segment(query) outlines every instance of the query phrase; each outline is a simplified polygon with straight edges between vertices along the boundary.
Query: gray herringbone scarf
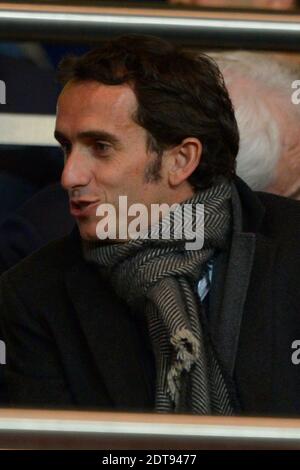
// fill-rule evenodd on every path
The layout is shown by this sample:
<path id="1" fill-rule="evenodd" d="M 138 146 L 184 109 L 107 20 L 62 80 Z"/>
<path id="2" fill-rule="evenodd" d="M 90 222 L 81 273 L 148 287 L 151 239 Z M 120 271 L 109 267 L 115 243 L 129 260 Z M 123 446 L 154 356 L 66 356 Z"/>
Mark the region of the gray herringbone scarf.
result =
<path id="1" fill-rule="evenodd" d="M 216 251 L 222 249 L 229 237 L 231 225 L 231 184 L 225 181 L 207 190 L 200 191 L 183 203 L 192 205 L 193 215 L 196 216 L 196 204 L 204 204 L 205 223 L 204 234 L 204 246 L 199 250 L 185 250 L 186 232 L 181 240 L 149 239 L 138 239 L 120 243 L 83 242 L 84 259 L 96 263 L 99 267 L 110 279 L 114 289 L 135 311 L 146 316 L 156 363 L 156 402 L 155 407 L 157 411 L 166 411 L 191 412 L 197 414 L 214 414 L 227 415 L 232 414 L 233 410 L 225 381 L 211 345 L 201 317 L 203 308 L 197 292 L 197 285 L 205 270 L 206 265 Z M 173 231 L 177 223 L 175 214 L 171 226 Z M 193 230 L 195 229 L 196 217 L 193 217 Z M 158 225 L 161 229 L 162 219 Z"/>

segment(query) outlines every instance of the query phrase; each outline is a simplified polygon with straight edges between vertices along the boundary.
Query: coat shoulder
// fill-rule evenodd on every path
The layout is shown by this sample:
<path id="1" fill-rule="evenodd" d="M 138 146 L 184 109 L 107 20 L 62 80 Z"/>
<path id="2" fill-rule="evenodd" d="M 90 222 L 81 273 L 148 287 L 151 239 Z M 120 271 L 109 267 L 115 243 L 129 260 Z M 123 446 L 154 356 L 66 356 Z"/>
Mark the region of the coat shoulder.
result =
<path id="1" fill-rule="evenodd" d="M 2 274 L 1 279 L 1 284 L 8 282 L 21 290 L 35 286 L 36 291 L 44 287 L 48 289 L 61 282 L 63 274 L 74 259 L 75 252 L 78 248 L 72 239 L 69 235 L 51 242 L 44 247 L 38 250 Z"/>
<path id="2" fill-rule="evenodd" d="M 282 209 L 286 209 L 294 212 L 299 214 L 300 208 L 300 201 L 269 193 L 263 192 L 255 192 L 255 193 L 266 208 L 276 211 L 281 211 Z"/>
<path id="3" fill-rule="evenodd" d="M 260 192 L 256 192 L 256 194 L 264 208 L 265 212 L 263 222 L 263 231 L 275 238 L 285 240 L 290 243 L 296 240 L 299 245 L 300 225 L 300 201 L 293 200 L 283 197 L 267 193 Z"/>

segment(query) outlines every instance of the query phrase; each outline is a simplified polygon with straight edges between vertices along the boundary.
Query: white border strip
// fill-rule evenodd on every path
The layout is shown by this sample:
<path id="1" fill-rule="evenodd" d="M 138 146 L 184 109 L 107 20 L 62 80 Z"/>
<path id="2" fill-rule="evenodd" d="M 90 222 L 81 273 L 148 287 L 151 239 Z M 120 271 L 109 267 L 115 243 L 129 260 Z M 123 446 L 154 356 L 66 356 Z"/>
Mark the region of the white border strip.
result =
<path id="1" fill-rule="evenodd" d="M 0 420 L 0 431 L 23 431 L 81 433 L 106 434 L 118 434 L 141 435 L 185 437 L 218 438 L 253 439 L 292 440 L 300 440 L 300 427 L 293 427 L 289 428 L 265 426 L 207 425 L 179 424 L 127 422 L 120 422 L 67 420 L 35 419 L 22 418 L 18 419 L 12 418 L 4 418 Z"/>
<path id="2" fill-rule="evenodd" d="M 42 115 L 26 114 L 0 113 L 0 127 L 1 131 L 0 136 L 0 144 L 5 145 L 22 145 L 45 146 L 59 146 L 53 135 L 55 127 L 55 115 Z"/>
<path id="3" fill-rule="evenodd" d="M 294 22 L 269 21 L 261 20 L 237 20 L 198 18 L 178 18 L 161 16 L 161 17 L 154 16 L 134 15 L 91 14 L 47 12 L 27 12 L 5 11 L 0 11 L 0 19 L 12 20 L 44 22 L 60 22 L 64 23 L 99 24 L 118 25 L 122 24 L 127 25 L 133 25 L 179 27 L 191 28 L 191 27 L 212 29 L 213 30 L 217 29 L 246 30 L 264 30 L 282 32 L 300 32 L 300 22 Z"/>

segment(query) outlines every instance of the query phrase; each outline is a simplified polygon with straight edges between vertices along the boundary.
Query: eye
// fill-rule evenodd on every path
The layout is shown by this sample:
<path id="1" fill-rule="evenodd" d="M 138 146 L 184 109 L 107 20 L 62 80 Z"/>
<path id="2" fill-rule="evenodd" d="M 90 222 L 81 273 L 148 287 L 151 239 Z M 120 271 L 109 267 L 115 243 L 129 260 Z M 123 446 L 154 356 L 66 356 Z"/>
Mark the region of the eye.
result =
<path id="1" fill-rule="evenodd" d="M 106 154 L 111 150 L 111 145 L 108 143 L 101 141 L 96 141 L 94 145 L 97 153 Z"/>

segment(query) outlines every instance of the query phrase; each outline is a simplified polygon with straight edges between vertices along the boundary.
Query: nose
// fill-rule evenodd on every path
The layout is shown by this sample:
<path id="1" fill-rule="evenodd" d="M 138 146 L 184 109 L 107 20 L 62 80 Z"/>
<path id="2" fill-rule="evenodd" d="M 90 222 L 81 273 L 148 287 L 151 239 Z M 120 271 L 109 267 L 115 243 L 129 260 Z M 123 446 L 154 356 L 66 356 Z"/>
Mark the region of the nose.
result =
<path id="1" fill-rule="evenodd" d="M 61 183 L 64 189 L 69 190 L 79 187 L 87 186 L 89 184 L 91 177 L 91 172 L 86 156 L 77 151 L 73 150 L 71 154 L 70 153 L 65 162 L 64 169 L 61 176 Z"/>

